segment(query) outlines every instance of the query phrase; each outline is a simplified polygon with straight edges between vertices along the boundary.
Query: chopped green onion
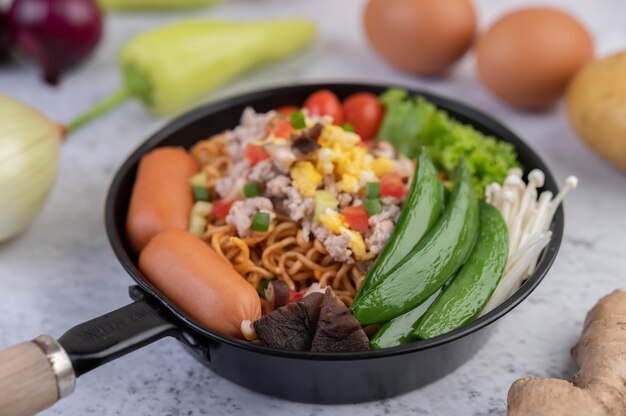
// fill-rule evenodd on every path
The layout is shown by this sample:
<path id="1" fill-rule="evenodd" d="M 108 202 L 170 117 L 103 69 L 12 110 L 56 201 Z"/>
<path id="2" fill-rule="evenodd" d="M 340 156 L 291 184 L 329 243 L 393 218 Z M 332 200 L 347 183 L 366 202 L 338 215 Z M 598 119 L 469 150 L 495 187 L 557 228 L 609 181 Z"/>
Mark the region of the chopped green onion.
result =
<path id="1" fill-rule="evenodd" d="M 251 182 L 244 185 L 243 190 L 244 195 L 246 198 L 250 198 L 258 196 L 261 194 L 259 186 L 257 182 Z"/>
<path id="2" fill-rule="evenodd" d="M 266 212 L 256 212 L 252 218 L 252 230 L 256 231 L 265 232 L 269 229 L 270 221 L 270 214 Z"/>
<path id="3" fill-rule="evenodd" d="M 380 183 L 378 182 L 369 182 L 366 184 L 366 188 L 365 195 L 367 199 L 376 199 L 380 197 Z"/>
<path id="4" fill-rule="evenodd" d="M 382 205 L 380 200 L 378 199 L 373 199 L 365 201 L 364 205 L 366 212 L 369 218 L 370 217 L 376 215 L 382 212 Z"/>
<path id="5" fill-rule="evenodd" d="M 193 193 L 195 201 L 209 201 L 209 194 L 208 189 L 204 186 L 194 186 L 193 189 Z"/>
<path id="6" fill-rule="evenodd" d="M 297 112 L 293 112 L 290 116 L 291 123 L 293 128 L 296 129 L 302 129 L 306 127 L 305 119 L 303 113 L 300 111 L 295 111 Z"/>
<path id="7" fill-rule="evenodd" d="M 268 286 L 270 282 L 271 281 L 267 279 L 263 279 L 258 285 L 256 288 L 256 289 L 258 293 L 261 298 L 265 299 L 265 291 Z"/>
<path id="8" fill-rule="evenodd" d="M 349 123 L 343 123 L 341 127 L 343 128 L 343 130 L 350 132 L 354 132 L 354 127 Z"/>
<path id="9" fill-rule="evenodd" d="M 190 185 L 192 186 L 194 198 L 195 201 L 209 201 L 209 192 L 206 186 L 207 180 L 207 176 L 206 172 L 201 172 L 192 176 L 189 180 Z"/>

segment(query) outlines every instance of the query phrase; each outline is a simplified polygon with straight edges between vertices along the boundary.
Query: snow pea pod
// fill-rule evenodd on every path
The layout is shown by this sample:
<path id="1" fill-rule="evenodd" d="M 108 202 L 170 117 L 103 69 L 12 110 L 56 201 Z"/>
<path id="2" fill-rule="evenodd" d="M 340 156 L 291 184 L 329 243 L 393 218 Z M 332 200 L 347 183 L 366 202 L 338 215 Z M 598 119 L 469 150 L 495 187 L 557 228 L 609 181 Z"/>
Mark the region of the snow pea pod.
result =
<path id="1" fill-rule="evenodd" d="M 426 312 L 433 303 L 443 292 L 443 288 L 440 288 L 425 301 L 413 309 L 385 323 L 378 331 L 372 339 L 370 343 L 373 349 L 387 348 L 406 344 L 416 339 L 415 330 L 420 319 Z"/>
<path id="2" fill-rule="evenodd" d="M 457 171 L 454 189 L 446 209 L 435 225 L 407 256 L 388 273 L 381 277 L 380 281 L 352 305 L 352 312 L 362 325 L 385 322 L 398 316 L 417 306 L 428 298 L 454 274 L 465 261 L 474 243 L 478 229 L 478 200 L 468 168 L 462 160 Z"/>
<path id="3" fill-rule="evenodd" d="M 482 204 L 480 215 L 480 227 L 475 245 L 467 260 L 451 283 L 427 311 L 416 327 L 415 336 L 420 339 L 428 339 L 458 329 L 475 319 L 491 297 L 501 278 L 508 259 L 508 252 L 509 238 L 507 227 L 499 211 L 490 204 Z"/>
<path id="4" fill-rule="evenodd" d="M 355 298 L 355 302 L 374 285 L 409 253 L 435 223 L 440 216 L 442 203 L 442 187 L 437 176 L 437 171 L 425 149 L 422 149 L 418 163 L 418 167 L 415 171 L 408 196 L 393 233 L 366 276 Z"/>

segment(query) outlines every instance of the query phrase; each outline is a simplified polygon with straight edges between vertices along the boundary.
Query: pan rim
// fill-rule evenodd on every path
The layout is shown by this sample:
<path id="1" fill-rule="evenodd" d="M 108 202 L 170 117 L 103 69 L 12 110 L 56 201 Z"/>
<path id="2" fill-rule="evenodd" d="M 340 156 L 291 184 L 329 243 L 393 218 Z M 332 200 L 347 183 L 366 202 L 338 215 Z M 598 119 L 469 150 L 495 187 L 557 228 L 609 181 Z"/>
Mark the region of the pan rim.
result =
<path id="1" fill-rule="evenodd" d="M 478 124 L 482 125 L 495 132 L 496 138 L 513 144 L 518 152 L 524 152 L 545 175 L 545 188 L 556 194 L 558 188 L 551 172 L 541 157 L 522 139 L 494 118 L 467 104 L 425 90 L 399 85 L 386 85 L 378 83 L 314 82 L 303 82 L 291 85 L 274 86 L 228 97 L 215 102 L 199 106 L 174 118 L 144 140 L 125 160 L 116 172 L 108 191 L 105 204 L 105 227 L 112 250 L 124 268 L 141 288 L 171 311 L 184 326 L 190 328 L 199 335 L 213 342 L 223 343 L 259 354 L 299 359 L 333 361 L 348 361 L 374 359 L 406 354 L 438 347 L 470 335 L 494 323 L 510 312 L 527 298 L 541 282 L 555 261 L 562 241 L 564 224 L 564 214 L 562 204 L 557 210 L 550 227 L 553 234 L 540 259 L 535 271 L 516 292 L 498 307 L 463 327 L 428 340 L 417 341 L 406 345 L 364 352 L 342 353 L 321 353 L 286 351 L 253 344 L 249 342 L 226 336 L 202 327 L 186 315 L 147 281 L 134 264 L 129 253 L 125 250 L 122 237 L 116 225 L 116 202 L 122 182 L 132 172 L 140 157 L 166 139 L 170 134 L 186 125 L 217 112 L 267 96 L 282 95 L 305 87 L 319 89 L 347 88 L 356 91 L 360 89 L 376 89 L 399 88 L 405 89 L 412 95 L 421 95 L 446 111 L 460 114 Z"/>

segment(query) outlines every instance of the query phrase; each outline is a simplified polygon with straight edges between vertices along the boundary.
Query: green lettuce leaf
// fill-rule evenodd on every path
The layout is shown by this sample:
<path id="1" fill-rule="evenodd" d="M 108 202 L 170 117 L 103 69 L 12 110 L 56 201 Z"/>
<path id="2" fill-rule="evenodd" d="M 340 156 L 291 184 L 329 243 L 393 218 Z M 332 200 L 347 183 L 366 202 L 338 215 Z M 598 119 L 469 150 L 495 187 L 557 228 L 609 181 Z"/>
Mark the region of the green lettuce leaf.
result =
<path id="1" fill-rule="evenodd" d="M 447 180 L 453 181 L 456 169 L 461 158 L 464 158 L 471 173 L 478 193 L 482 198 L 486 185 L 492 182 L 503 183 L 510 168 L 519 166 L 516 149 L 508 142 L 498 141 L 494 136 L 487 136 L 468 125 L 463 124 L 451 118 L 448 114 L 420 96 L 412 97 L 403 89 L 390 89 L 381 95 L 381 101 L 386 110 L 384 119 L 377 135 L 377 140 L 386 140 L 393 144 L 399 152 L 410 158 L 416 158 L 421 148 L 426 147 L 437 168 L 445 172 Z"/>

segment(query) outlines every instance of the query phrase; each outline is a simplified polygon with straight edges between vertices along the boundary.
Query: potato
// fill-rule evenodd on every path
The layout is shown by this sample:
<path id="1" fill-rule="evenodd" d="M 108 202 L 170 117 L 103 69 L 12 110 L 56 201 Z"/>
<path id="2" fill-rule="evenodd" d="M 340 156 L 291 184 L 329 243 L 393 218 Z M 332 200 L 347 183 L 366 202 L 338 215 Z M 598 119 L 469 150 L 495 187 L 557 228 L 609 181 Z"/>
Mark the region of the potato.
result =
<path id="1" fill-rule="evenodd" d="M 591 149 L 615 166 L 626 172 L 626 51 L 593 62 L 584 67 L 574 78 L 568 88 L 567 95 L 567 108 L 571 124 L 576 132 Z"/>

